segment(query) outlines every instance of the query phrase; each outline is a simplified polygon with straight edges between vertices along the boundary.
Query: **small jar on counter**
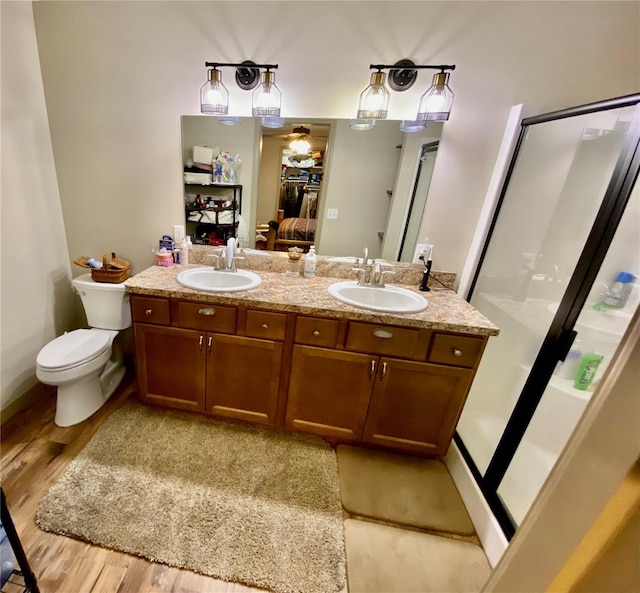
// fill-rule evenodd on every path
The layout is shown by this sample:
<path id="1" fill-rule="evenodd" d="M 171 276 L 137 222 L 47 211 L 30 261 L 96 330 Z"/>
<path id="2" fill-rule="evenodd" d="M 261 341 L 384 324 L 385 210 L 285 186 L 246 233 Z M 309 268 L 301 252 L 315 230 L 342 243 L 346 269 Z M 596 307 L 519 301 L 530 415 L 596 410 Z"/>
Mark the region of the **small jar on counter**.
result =
<path id="1" fill-rule="evenodd" d="M 297 247 L 293 247 L 288 249 L 288 258 L 285 269 L 285 276 L 292 277 L 300 277 L 301 269 L 301 259 L 303 252 L 302 248 Z"/>

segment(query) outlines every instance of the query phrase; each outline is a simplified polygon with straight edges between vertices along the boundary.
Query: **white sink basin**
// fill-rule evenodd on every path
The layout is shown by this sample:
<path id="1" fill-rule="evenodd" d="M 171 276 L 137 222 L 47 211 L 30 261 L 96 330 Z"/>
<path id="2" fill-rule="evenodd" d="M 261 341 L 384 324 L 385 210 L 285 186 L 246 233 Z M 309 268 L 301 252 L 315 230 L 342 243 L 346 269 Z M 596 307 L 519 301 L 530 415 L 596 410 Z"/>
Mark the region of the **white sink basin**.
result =
<path id="1" fill-rule="evenodd" d="M 406 289 L 396 286 L 374 287 L 358 285 L 356 281 L 345 281 L 332 284 L 328 288 L 329 295 L 342 302 L 353 306 L 376 311 L 392 313 L 415 313 L 425 310 L 428 305 L 427 300 L 421 295 Z"/>
<path id="2" fill-rule="evenodd" d="M 181 271 L 177 276 L 176 280 L 181 285 L 195 290 L 219 292 L 228 292 L 249 290 L 255 288 L 261 284 L 261 278 L 256 274 L 252 272 L 244 270 L 239 270 L 235 272 L 227 271 L 220 271 L 209 268 L 194 268 Z"/>

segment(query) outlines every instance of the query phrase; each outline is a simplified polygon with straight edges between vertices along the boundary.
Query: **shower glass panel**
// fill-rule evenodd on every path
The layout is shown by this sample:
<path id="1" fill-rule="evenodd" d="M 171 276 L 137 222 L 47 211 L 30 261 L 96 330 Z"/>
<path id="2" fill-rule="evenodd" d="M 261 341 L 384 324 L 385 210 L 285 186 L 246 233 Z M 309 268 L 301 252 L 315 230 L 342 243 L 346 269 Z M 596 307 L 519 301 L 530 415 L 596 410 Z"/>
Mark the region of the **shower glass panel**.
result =
<path id="1" fill-rule="evenodd" d="M 577 334 L 572 346 L 571 355 L 558 365 L 545 390 L 532 419 L 498 488 L 498 494 L 515 523 L 520 524 L 568 440 L 620 343 L 640 300 L 640 185 L 636 183 L 613 240 L 574 328 Z M 602 305 L 621 271 L 631 273 L 636 279 L 628 296 L 621 307 L 610 308 Z M 586 354 L 595 354 L 602 357 L 591 382 L 586 390 L 574 387 L 581 357 Z M 545 305 L 550 315 L 555 314 L 558 304 L 553 302 Z"/>
<path id="2" fill-rule="evenodd" d="M 554 317 L 551 307 L 562 299 L 600 207 L 622 148 L 623 140 L 634 109 L 626 107 L 540 123 L 528 127 L 511 174 L 473 290 L 471 304 L 500 327 L 500 335 L 489 341 L 458 426 L 458 433 L 480 473 L 486 471 Z"/>

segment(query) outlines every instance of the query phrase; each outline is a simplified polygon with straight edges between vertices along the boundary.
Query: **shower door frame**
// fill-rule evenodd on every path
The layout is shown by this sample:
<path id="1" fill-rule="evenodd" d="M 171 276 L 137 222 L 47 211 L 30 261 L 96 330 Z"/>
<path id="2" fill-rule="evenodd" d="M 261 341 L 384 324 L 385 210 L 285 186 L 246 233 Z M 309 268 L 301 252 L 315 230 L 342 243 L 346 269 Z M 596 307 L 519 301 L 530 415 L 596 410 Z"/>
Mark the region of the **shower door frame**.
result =
<path id="1" fill-rule="evenodd" d="M 542 397 L 558 361 L 563 361 L 577 333 L 573 329 L 615 234 L 640 171 L 640 109 L 636 109 L 601 204 L 565 292 L 526 381 L 485 472 L 481 473 L 460 434 L 456 432 L 454 440 L 490 508 L 508 540 L 515 534 L 516 526 L 498 494 L 498 488 L 513 458 Z M 522 119 L 520 131 L 466 299 L 471 300 L 520 152 L 530 126 L 593 113 L 640 104 L 640 93 L 552 112 Z"/>

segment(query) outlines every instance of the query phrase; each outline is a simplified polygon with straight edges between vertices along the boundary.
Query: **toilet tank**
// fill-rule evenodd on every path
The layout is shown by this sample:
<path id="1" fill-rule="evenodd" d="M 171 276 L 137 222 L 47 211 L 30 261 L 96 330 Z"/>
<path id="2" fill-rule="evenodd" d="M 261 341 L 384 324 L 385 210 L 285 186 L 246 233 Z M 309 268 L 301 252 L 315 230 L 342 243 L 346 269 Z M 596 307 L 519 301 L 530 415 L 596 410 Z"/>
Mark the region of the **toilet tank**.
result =
<path id="1" fill-rule="evenodd" d="M 124 283 L 102 283 L 93 281 L 89 272 L 73 279 L 72 283 L 81 298 L 89 326 L 95 328 L 114 330 L 120 330 L 131 326 L 131 318 L 129 296 L 125 290 Z"/>

